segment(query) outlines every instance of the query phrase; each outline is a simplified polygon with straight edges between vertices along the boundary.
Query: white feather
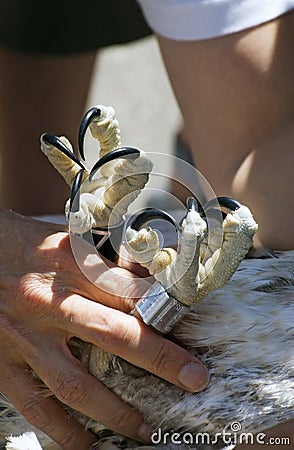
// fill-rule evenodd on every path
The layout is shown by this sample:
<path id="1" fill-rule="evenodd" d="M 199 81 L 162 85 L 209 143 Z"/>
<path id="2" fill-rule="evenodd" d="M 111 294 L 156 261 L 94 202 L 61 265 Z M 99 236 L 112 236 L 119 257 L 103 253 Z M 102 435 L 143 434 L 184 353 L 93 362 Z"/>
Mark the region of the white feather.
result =
<path id="1" fill-rule="evenodd" d="M 8 442 L 6 445 L 6 450 L 42 450 L 42 448 L 34 432 L 26 432 L 20 436 L 14 437 L 16 436 L 11 436 L 8 438 Z"/>

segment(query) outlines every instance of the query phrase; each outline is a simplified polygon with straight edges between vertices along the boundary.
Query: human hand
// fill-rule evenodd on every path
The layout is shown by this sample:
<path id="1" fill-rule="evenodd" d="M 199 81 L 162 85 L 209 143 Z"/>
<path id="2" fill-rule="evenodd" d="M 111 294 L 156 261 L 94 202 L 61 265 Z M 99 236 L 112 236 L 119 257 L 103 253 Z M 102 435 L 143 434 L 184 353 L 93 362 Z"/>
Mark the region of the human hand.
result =
<path id="1" fill-rule="evenodd" d="M 34 374 L 42 380 L 60 402 L 102 423 L 108 428 L 137 440 L 147 440 L 151 431 L 141 415 L 117 397 L 101 383 L 89 374 L 79 361 L 70 352 L 68 342 L 74 336 L 93 344 L 157 375 L 180 387 L 192 392 L 197 392 L 205 387 L 208 379 L 207 370 L 193 355 L 149 329 L 139 320 L 128 314 L 147 286 L 132 273 L 118 267 L 108 268 L 99 256 L 92 250 L 93 255 L 84 262 L 95 275 L 98 285 L 94 285 L 83 275 L 72 254 L 69 236 L 60 226 L 40 222 L 6 211 L 0 211 L 0 243 L 2 250 L 0 278 L 0 346 L 1 350 L 0 373 L 0 389 L 31 424 L 45 432 L 65 450 L 88 449 L 95 440 L 95 436 L 77 423 L 55 399 L 44 395 L 44 391 Z M 86 244 L 85 257 L 89 254 L 91 247 Z M 118 295 L 111 294 L 114 287 Z"/>

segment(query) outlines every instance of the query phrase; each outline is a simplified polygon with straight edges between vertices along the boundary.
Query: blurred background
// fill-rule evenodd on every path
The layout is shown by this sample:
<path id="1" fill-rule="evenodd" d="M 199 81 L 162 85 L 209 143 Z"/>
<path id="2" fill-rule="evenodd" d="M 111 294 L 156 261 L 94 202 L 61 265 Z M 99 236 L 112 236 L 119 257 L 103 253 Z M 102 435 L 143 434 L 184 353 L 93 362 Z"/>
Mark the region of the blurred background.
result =
<path id="1" fill-rule="evenodd" d="M 181 116 L 168 80 L 155 37 L 148 37 L 132 43 L 118 46 L 112 46 L 99 51 L 88 101 L 89 108 L 97 104 L 110 105 L 115 108 L 120 126 L 122 145 L 127 145 L 139 148 L 147 152 L 163 153 L 169 155 L 173 155 L 175 151 L 176 137 L 181 125 Z M 97 158 L 97 145 L 89 133 L 86 141 L 87 157 L 91 162 L 95 162 Z M 164 172 L 172 176 L 174 168 L 173 158 L 163 158 Z M 162 191 L 168 190 L 169 181 L 162 176 L 160 181 Z M 137 208 L 150 201 L 145 196 L 136 204 Z M 155 200 L 154 191 L 147 194 L 153 197 L 152 204 Z M 156 195 L 158 201 L 164 197 Z"/>
<path id="2" fill-rule="evenodd" d="M 96 104 L 112 105 L 116 110 L 121 130 L 122 144 L 136 146 L 145 151 L 171 152 L 176 134 L 180 125 L 180 114 L 165 71 L 157 43 L 154 37 L 148 37 L 130 44 L 109 47 L 99 51 L 96 64 L 96 68 L 88 101 L 89 108 Z"/>

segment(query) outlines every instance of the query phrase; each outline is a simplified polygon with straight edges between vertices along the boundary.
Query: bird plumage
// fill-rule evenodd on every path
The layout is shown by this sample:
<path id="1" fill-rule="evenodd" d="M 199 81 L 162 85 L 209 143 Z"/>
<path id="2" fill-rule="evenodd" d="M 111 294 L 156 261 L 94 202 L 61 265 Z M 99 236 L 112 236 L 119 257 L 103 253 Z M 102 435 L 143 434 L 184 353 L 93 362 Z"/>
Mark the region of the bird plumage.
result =
<path id="1" fill-rule="evenodd" d="M 241 426 L 241 431 L 255 433 L 294 418 L 294 353 L 293 349 L 294 331 L 294 251 L 277 253 L 275 257 L 263 259 L 246 259 L 226 285 L 210 294 L 192 309 L 173 331 L 173 338 L 201 358 L 208 367 L 211 379 L 208 387 L 202 392 L 195 394 L 186 392 L 143 370 L 115 357 L 102 378 L 103 382 L 121 397 L 143 413 L 147 421 L 153 424 L 155 431 L 160 429 L 162 433 L 176 431 L 183 435 L 186 431 L 195 436 L 199 433 L 208 433 L 211 437 L 230 427 L 232 423 L 238 422 Z M 8 435 L 16 432 L 15 420 L 11 420 L 13 413 L 17 419 L 18 432 L 23 432 L 28 425 L 10 405 L 10 414 L 2 415 L 0 421 L 0 431 Z M 101 450 L 124 448 L 134 449 L 153 448 L 136 444 L 118 436 L 103 439 L 100 446 Z M 191 448 L 199 450 L 211 448 L 221 448 L 224 444 L 220 441 L 210 446 L 200 444 Z M 88 426 L 98 431 L 102 427 L 87 419 L 79 418 Z M 161 443 L 156 449 L 166 448 L 172 449 L 174 445 Z M 173 448 L 182 450 L 190 448 L 188 444 L 184 443 Z M 23 447 L 10 447 L 18 450 Z"/>

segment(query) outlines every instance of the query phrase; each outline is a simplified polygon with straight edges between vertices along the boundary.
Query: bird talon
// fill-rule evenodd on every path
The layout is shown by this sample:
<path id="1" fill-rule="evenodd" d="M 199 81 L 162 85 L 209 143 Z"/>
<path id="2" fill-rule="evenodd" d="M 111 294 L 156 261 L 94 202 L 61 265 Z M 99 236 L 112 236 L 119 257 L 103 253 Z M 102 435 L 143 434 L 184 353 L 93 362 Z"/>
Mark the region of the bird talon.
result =
<path id="1" fill-rule="evenodd" d="M 178 230 L 178 225 L 174 218 L 171 215 L 164 211 L 159 209 L 153 208 L 145 208 L 144 210 L 133 219 L 129 227 L 138 232 L 141 229 L 151 221 L 154 220 L 160 219 L 165 220 L 169 222 Z"/>
<path id="2" fill-rule="evenodd" d="M 147 242 L 154 232 L 152 228 L 144 229 L 150 215 L 151 219 L 157 218 L 155 210 L 144 212 L 133 222 L 127 231 L 126 235 L 130 253 L 142 265 L 152 270 L 151 274 L 160 282 L 169 295 L 184 305 L 190 306 L 203 298 L 212 291 L 220 287 L 229 280 L 248 251 L 252 244 L 252 238 L 257 229 L 257 225 L 249 209 L 233 199 L 225 197 L 220 197 L 207 202 L 202 208 L 197 199 L 190 197 L 187 201 L 187 213 L 181 224 L 180 244 L 177 252 L 164 248 L 160 250 L 153 245 L 153 259 L 149 248 L 149 258 L 144 260 L 144 254 L 139 254 L 144 252 L 143 242 Z M 217 215 L 221 218 L 218 222 L 218 227 L 209 230 L 207 217 Z M 214 207 L 217 206 L 231 210 L 228 214 L 224 215 Z M 166 253 L 169 253 L 170 258 L 166 259 Z"/>
<path id="3" fill-rule="evenodd" d="M 74 179 L 71 190 L 69 212 L 78 212 L 80 209 L 80 190 L 82 182 L 84 171 L 84 169 L 81 169 L 77 174 L 75 178 Z"/>
<path id="4" fill-rule="evenodd" d="M 111 151 L 111 152 L 107 153 L 102 157 L 98 160 L 92 168 L 89 175 L 89 180 L 91 181 L 96 172 L 103 166 L 105 165 L 105 164 L 120 158 L 131 158 L 135 159 L 139 157 L 140 153 L 140 150 L 132 147 L 123 147 Z"/>
<path id="5" fill-rule="evenodd" d="M 217 197 L 210 200 L 203 206 L 203 210 L 206 211 L 213 207 L 215 208 L 219 208 L 220 209 L 222 207 L 227 209 L 231 211 L 234 211 L 238 209 L 242 206 L 238 201 L 234 199 L 229 197 L 221 196 L 222 197 Z"/>
<path id="6" fill-rule="evenodd" d="M 48 133 L 44 133 L 41 137 L 41 144 L 45 144 L 45 145 L 54 147 L 57 149 L 70 159 L 77 164 L 83 169 L 85 169 L 85 167 L 83 164 L 75 155 L 64 143 L 60 138 L 54 135 L 52 135 Z"/>
<path id="7" fill-rule="evenodd" d="M 70 198 L 65 207 L 65 212 L 70 224 L 70 232 L 77 234 L 85 234 L 92 228 L 106 230 L 109 226 L 113 227 L 120 224 L 130 204 L 139 194 L 147 182 L 153 165 L 143 152 L 133 147 L 120 147 L 120 132 L 113 108 L 98 105 L 87 112 L 82 119 L 78 135 L 79 153 L 84 160 L 84 139 L 86 131 L 89 127 L 93 136 L 100 142 L 100 157 L 97 162 L 89 172 L 81 161 L 73 154 L 71 144 L 64 137 L 60 138 L 46 133 L 41 136 L 41 149 L 71 188 Z M 94 179 L 94 175 L 100 169 L 100 179 Z"/>
<path id="8" fill-rule="evenodd" d="M 101 116 L 101 109 L 97 107 L 94 107 L 89 110 L 86 113 L 82 119 L 79 130 L 78 135 L 78 146 L 80 157 L 84 160 L 85 160 L 84 149 L 84 141 L 86 133 L 87 130 L 92 122 L 95 118 L 100 118 Z"/>

